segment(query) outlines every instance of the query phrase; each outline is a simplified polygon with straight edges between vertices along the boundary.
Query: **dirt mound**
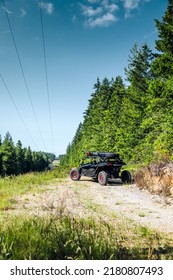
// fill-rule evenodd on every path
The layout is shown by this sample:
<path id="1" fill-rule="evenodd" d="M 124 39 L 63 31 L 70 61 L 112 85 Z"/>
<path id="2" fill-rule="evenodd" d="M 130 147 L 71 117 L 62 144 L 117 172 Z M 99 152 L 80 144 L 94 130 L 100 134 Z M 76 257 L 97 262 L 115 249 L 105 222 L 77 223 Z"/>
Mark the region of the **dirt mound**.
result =
<path id="1" fill-rule="evenodd" d="M 140 189 L 145 189 L 149 190 L 152 194 L 156 194 L 160 195 L 173 197 L 173 163 L 168 163 L 164 164 L 158 164 L 160 165 L 153 164 L 149 166 L 144 168 L 141 170 L 134 173 L 134 179 L 137 185 Z"/>

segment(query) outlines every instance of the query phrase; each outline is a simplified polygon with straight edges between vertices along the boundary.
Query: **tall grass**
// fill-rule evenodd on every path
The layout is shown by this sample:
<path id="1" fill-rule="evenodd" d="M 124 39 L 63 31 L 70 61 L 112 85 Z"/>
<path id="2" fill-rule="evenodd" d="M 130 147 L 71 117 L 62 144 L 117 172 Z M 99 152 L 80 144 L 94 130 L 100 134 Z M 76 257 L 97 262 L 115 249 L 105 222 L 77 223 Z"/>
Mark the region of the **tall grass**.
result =
<path id="1" fill-rule="evenodd" d="M 127 231 L 123 232 L 116 230 L 108 223 L 104 221 L 95 222 L 93 219 L 78 219 L 67 216 L 62 216 L 60 217 L 56 216 L 42 217 L 30 217 L 24 219 L 20 217 L 16 218 L 5 224 L 4 223 L 0 225 L 0 259 L 5 260 L 20 260 L 27 259 L 38 260 L 57 259 L 61 260 L 74 259 L 96 260 L 105 259 L 107 260 L 112 259 L 173 259 L 173 254 L 172 249 L 167 240 L 163 241 L 161 237 L 151 232 L 145 228 L 139 228 L 137 239 L 129 239 Z"/>
<path id="2" fill-rule="evenodd" d="M 12 209 L 15 202 L 16 196 L 19 195 L 29 192 L 30 192 L 37 187 L 48 184 L 54 180 L 57 179 L 61 180 L 60 179 L 68 175 L 67 169 L 63 169 L 57 166 L 54 170 L 50 170 L 45 172 L 34 172 L 22 175 L 16 176 L 10 176 L 2 178 L 0 178 L 0 210 L 6 210 L 11 208 Z"/>

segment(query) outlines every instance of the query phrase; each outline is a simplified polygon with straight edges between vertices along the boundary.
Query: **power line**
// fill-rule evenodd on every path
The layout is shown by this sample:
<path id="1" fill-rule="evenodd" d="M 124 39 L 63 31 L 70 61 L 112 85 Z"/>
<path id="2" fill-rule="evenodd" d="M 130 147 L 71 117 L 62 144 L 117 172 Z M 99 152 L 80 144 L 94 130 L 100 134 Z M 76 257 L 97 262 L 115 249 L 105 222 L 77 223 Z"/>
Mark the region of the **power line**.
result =
<path id="1" fill-rule="evenodd" d="M 24 82 L 27 92 L 30 102 L 31 106 L 34 116 L 37 126 L 42 142 L 45 149 L 46 149 L 46 148 L 42 135 L 41 131 L 37 118 L 36 114 L 31 97 L 28 85 L 26 79 L 26 78 L 22 64 L 19 53 L 16 42 L 13 31 L 12 27 L 7 10 L 6 5 L 4 0 L 2 0 L 3 8 L 5 12 L 8 23 L 12 38 L 15 50 L 16 50 L 16 52 L 19 63 L 23 78 Z"/>
<path id="2" fill-rule="evenodd" d="M 38 149 L 38 148 L 28 128 L 24 121 L 22 116 L 15 102 L 9 89 L 1 73 L 0 72 L 0 76 L 3 83 L 10 97 L 10 99 L 11 99 L 14 106 L 24 126 L 33 142 L 33 143 L 37 149 Z"/>
<path id="3" fill-rule="evenodd" d="M 42 7 L 42 3 L 44 3 L 44 0 L 43 2 L 39 1 L 40 14 L 41 26 L 42 35 L 43 49 L 44 63 L 45 69 L 46 85 L 48 101 L 49 115 L 50 127 L 51 133 L 52 145 L 53 153 L 54 151 L 54 144 L 53 137 L 52 120 L 51 114 L 50 99 L 50 95 L 48 79 L 47 63 L 46 56 L 46 51 L 45 42 L 44 29 L 43 20 Z"/>

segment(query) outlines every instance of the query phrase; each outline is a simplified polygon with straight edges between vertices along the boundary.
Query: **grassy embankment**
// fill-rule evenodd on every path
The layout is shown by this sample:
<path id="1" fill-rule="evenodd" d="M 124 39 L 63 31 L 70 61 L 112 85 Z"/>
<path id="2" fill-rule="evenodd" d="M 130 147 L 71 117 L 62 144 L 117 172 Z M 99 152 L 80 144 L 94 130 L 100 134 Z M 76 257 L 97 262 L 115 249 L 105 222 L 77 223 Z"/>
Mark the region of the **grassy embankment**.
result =
<path id="1" fill-rule="evenodd" d="M 47 185 L 53 181 L 58 178 L 60 180 L 68 174 L 67 170 L 63 170 L 59 167 L 57 167 L 53 170 L 44 172 L 36 173 L 30 173 L 22 175 L 16 176 L 12 176 L 1 178 L 0 179 L 0 210 L 4 210 L 13 209 L 13 206 L 16 202 L 16 198 L 19 194 L 20 195 L 34 191 L 42 191 L 41 186 Z"/>
<path id="2" fill-rule="evenodd" d="M 111 259 L 173 259 L 172 242 L 166 237 L 152 231 L 146 227 L 133 226 L 128 228 L 123 224 L 116 227 L 102 219 L 95 222 L 93 218 L 87 219 L 80 219 L 68 216 L 57 209 L 57 214 L 48 216 L 47 218 L 33 216 L 29 217 L 18 216 L 20 217 L 11 217 L 7 222 L 2 218 L 0 225 L 0 259 L 12 259 L 16 260 L 21 259 Z M 31 174 L 10 178 L 0 178 L 1 213 L 9 209 L 13 208 L 15 201 L 16 194 L 22 194 L 33 191 L 39 191 L 38 186 L 47 184 L 53 181 L 57 176 L 60 180 L 68 172 L 58 169 L 40 174 Z M 116 223 L 116 218 L 113 222 Z"/>

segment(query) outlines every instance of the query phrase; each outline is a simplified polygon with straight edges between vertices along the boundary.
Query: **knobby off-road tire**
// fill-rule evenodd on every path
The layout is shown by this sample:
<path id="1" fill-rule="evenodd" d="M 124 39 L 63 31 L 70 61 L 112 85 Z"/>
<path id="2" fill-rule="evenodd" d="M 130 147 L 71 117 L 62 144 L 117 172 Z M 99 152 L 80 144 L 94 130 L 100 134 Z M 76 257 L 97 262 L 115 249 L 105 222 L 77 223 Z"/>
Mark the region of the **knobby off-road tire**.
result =
<path id="1" fill-rule="evenodd" d="M 121 174 L 121 179 L 123 183 L 131 183 L 132 182 L 132 178 L 131 173 L 127 170 L 123 170 Z"/>
<path id="2" fill-rule="evenodd" d="M 80 172 L 79 174 L 79 170 L 74 168 L 74 169 L 71 170 L 70 174 L 70 178 L 74 181 L 79 181 L 81 177 Z"/>
<path id="3" fill-rule="evenodd" d="M 100 173 L 99 171 L 98 177 L 98 181 L 100 185 L 107 185 L 108 181 L 108 175 L 105 171 L 101 171 Z"/>

